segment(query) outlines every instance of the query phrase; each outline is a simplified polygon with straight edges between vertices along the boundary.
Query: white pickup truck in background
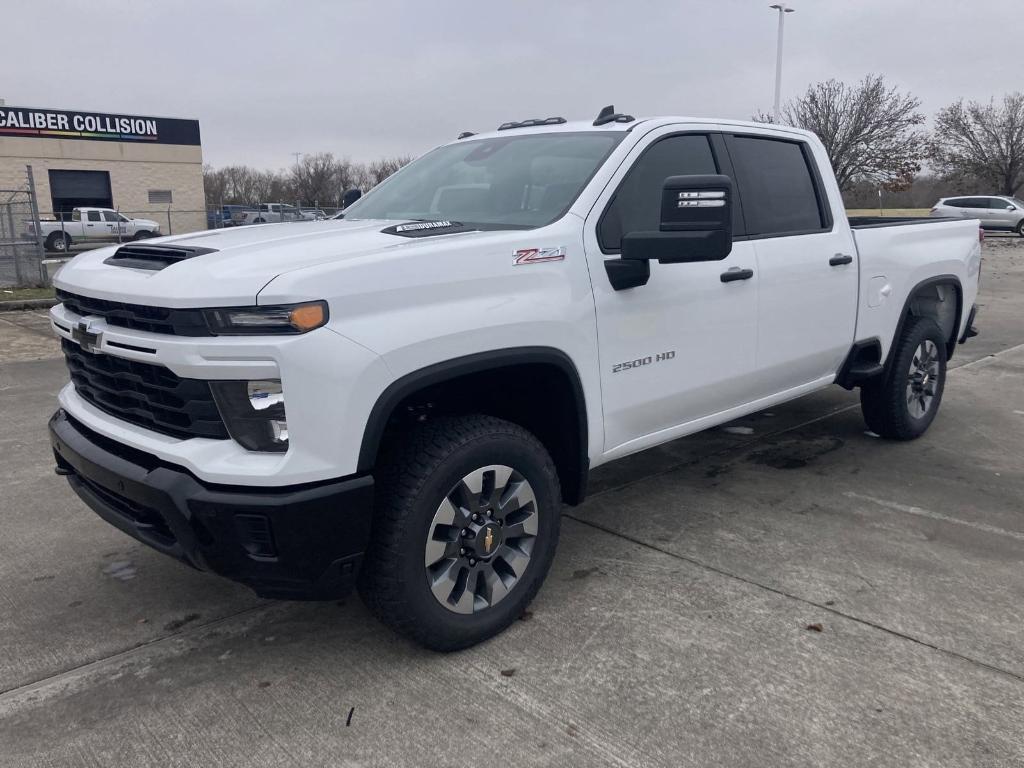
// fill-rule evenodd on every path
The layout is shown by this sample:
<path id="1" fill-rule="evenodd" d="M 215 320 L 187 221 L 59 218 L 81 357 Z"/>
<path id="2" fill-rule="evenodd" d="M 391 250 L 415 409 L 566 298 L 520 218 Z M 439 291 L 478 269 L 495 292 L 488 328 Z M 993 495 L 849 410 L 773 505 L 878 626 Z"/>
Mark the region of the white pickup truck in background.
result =
<path id="1" fill-rule="evenodd" d="M 56 275 L 58 304 L 50 313 L 71 373 L 50 426 L 58 472 L 103 519 L 159 551 L 277 598 L 338 598 L 356 585 L 377 617 L 428 647 L 447 651 L 480 642 L 513 622 L 539 590 L 556 550 L 562 505 L 582 502 L 592 467 L 830 386 L 857 387 L 869 429 L 888 439 L 909 440 L 924 434 L 940 407 L 949 356 L 973 331 L 981 258 L 978 221 L 930 219 L 848 219 L 825 150 L 811 133 L 783 126 L 679 117 L 636 119 L 607 108 L 591 123 L 553 118 L 515 122 L 441 146 L 397 172 L 332 221 L 220 230 L 82 253 Z"/>
<path id="2" fill-rule="evenodd" d="M 145 239 L 161 235 L 160 226 L 156 221 L 145 219 L 130 219 L 114 209 L 83 207 L 74 209 L 65 220 L 45 220 L 38 222 L 29 222 L 28 231 L 31 236 L 36 236 L 37 228 L 43 237 L 46 250 L 66 253 L 73 244 L 84 242 L 119 242 Z"/>
<path id="3" fill-rule="evenodd" d="M 292 221 L 300 221 L 307 220 L 300 209 L 291 205 L 280 203 L 261 203 L 253 209 L 241 210 L 235 223 L 240 225 L 249 224 L 278 223 Z"/>

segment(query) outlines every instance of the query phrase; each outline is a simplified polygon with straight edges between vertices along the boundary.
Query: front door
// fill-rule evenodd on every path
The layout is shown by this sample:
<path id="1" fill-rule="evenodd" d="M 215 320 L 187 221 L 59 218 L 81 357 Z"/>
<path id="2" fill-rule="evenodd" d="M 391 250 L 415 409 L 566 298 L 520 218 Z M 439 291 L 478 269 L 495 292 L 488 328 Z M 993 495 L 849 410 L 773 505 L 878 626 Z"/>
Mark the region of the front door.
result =
<path id="1" fill-rule="evenodd" d="M 757 278 L 723 282 L 721 276 L 732 268 L 753 270 L 756 266 L 752 242 L 735 242 L 731 254 L 722 261 L 670 264 L 650 263 L 651 277 L 646 285 L 621 291 L 612 289 L 603 262 L 619 258 L 622 235 L 634 231 L 658 231 L 663 185 L 667 176 L 728 173 L 720 137 L 702 133 L 680 133 L 667 126 L 652 132 L 633 149 L 586 219 L 584 239 L 596 303 L 607 458 L 615 458 L 700 427 L 699 420 L 749 401 L 756 344 Z"/>

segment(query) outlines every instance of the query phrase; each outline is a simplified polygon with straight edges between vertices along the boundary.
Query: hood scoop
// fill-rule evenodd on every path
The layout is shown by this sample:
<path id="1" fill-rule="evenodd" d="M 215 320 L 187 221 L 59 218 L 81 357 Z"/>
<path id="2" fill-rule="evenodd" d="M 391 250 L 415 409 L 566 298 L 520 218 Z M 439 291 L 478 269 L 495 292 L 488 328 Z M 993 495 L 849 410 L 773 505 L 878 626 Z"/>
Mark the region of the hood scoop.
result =
<path id="1" fill-rule="evenodd" d="M 111 256 L 105 259 L 104 263 L 114 266 L 155 271 L 161 270 L 175 263 L 208 253 L 217 252 L 213 248 L 133 243 L 121 247 Z"/>

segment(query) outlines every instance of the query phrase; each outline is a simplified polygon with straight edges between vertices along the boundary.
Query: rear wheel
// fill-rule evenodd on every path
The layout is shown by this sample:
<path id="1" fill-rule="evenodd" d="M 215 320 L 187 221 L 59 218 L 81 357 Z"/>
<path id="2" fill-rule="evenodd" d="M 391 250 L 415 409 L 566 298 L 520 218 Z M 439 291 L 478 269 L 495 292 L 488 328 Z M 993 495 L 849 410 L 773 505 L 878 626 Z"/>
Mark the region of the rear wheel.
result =
<path id="1" fill-rule="evenodd" d="M 439 419 L 417 427 L 412 433 L 403 434 L 382 460 L 372 541 L 360 578 L 360 593 L 373 612 L 396 631 L 434 650 L 449 651 L 471 646 L 500 632 L 521 615 L 542 584 L 553 558 L 559 533 L 560 495 L 555 467 L 543 445 L 533 435 L 517 425 L 487 415 Z"/>
<path id="2" fill-rule="evenodd" d="M 53 232 L 46 238 L 45 245 L 46 250 L 56 252 L 67 252 L 70 248 L 72 241 L 70 236 L 63 232 Z"/>
<path id="3" fill-rule="evenodd" d="M 894 349 L 890 368 L 879 378 L 864 385 L 861 389 L 861 404 L 865 421 L 871 430 L 883 437 L 901 440 L 916 439 L 928 429 L 937 412 L 941 402 L 946 374 L 946 341 L 939 326 L 932 319 L 911 317 Z"/>

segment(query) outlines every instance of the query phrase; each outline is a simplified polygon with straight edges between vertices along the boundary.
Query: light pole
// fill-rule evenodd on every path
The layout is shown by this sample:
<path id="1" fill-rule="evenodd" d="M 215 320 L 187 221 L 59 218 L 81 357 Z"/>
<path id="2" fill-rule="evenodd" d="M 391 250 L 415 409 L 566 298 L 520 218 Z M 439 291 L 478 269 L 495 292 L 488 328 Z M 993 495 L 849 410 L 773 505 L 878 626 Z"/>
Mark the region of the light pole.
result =
<path id="1" fill-rule="evenodd" d="M 784 22 L 785 14 L 794 12 L 795 9 L 791 8 L 787 3 L 776 3 L 769 7 L 778 11 L 778 28 L 777 51 L 776 69 L 774 103 L 772 117 L 772 121 L 777 124 L 779 120 L 781 87 L 783 42 L 784 30 Z"/>

